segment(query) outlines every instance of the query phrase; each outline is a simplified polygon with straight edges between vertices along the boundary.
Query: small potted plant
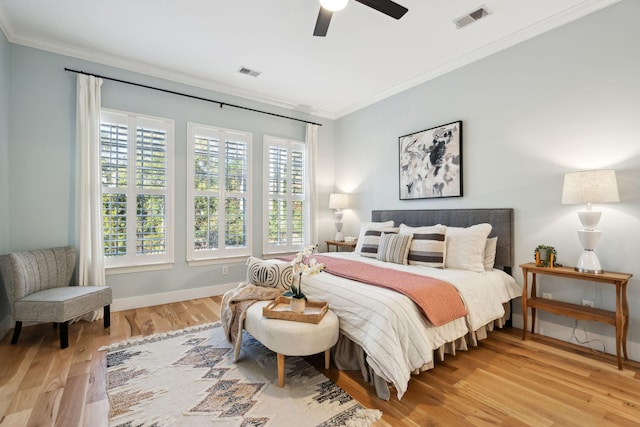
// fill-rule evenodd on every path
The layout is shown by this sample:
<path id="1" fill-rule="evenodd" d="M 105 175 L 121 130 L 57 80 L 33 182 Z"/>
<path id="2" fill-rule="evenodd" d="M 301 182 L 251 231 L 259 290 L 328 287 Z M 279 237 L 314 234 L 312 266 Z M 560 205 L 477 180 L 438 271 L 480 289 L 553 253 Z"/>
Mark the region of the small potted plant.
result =
<path id="1" fill-rule="evenodd" d="M 298 286 L 292 284 L 290 289 L 282 295 L 291 298 L 291 309 L 293 312 L 300 313 L 304 312 L 306 305 L 307 298 L 302 291 L 302 278 L 303 274 L 307 274 L 312 275 L 318 273 L 324 269 L 324 264 L 320 263 L 317 263 L 315 258 L 310 258 L 310 255 L 317 249 L 317 245 L 311 245 L 306 247 L 296 255 L 292 262 L 294 273 L 298 275 Z"/>
<path id="2" fill-rule="evenodd" d="M 556 250 L 553 246 L 543 245 L 539 245 L 534 249 L 534 254 L 536 266 L 547 267 L 551 268 L 557 265 L 557 254 Z"/>

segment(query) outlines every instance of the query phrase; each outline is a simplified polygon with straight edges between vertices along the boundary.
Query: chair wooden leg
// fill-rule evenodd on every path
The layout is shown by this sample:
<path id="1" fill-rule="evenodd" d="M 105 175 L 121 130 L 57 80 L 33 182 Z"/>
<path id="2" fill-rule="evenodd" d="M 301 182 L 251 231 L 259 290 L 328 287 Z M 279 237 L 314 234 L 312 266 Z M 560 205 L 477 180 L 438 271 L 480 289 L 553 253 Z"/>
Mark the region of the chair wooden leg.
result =
<path id="1" fill-rule="evenodd" d="M 104 328 L 106 328 L 110 327 L 110 305 L 106 305 L 103 309 Z"/>
<path id="2" fill-rule="evenodd" d="M 69 322 L 65 320 L 65 322 L 60 323 L 60 349 L 64 349 L 68 347 L 68 326 Z"/>
<path id="3" fill-rule="evenodd" d="M 12 337 L 11 344 L 16 344 L 18 340 L 21 330 L 22 326 L 22 322 L 20 321 L 16 321 L 15 323 L 14 332 Z"/>

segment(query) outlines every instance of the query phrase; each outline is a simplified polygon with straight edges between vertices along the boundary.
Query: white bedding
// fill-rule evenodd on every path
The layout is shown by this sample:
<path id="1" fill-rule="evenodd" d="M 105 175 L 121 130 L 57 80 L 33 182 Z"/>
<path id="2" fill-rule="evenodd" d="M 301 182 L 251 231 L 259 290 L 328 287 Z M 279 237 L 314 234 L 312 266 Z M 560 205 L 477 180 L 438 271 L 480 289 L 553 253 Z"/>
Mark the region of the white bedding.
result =
<path id="1" fill-rule="evenodd" d="M 380 377 L 394 385 L 399 399 L 406 391 L 411 373 L 432 362 L 434 350 L 504 316 L 503 304 L 520 295 L 521 287 L 511 276 L 498 269 L 482 273 L 451 269 L 444 270 L 421 266 L 392 264 L 363 257 L 354 253 L 322 253 L 327 256 L 339 257 L 377 266 L 436 277 L 452 284 L 457 288 L 469 312 L 467 316 L 438 327 L 431 325 L 420 312 L 416 305 L 407 297 L 394 291 L 341 278 L 324 272 L 314 276 L 303 276 L 303 291 L 309 299 L 328 301 L 330 309 L 339 317 L 341 333 L 363 348 L 367 356 L 367 362 Z"/>

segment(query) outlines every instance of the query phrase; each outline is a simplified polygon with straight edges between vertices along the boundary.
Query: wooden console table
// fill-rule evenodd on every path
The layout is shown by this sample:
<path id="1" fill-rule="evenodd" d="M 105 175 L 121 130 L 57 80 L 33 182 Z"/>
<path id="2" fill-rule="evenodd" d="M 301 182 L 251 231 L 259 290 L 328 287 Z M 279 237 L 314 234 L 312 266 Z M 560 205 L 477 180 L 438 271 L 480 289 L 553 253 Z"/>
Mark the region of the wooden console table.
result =
<path id="1" fill-rule="evenodd" d="M 330 252 L 331 250 L 331 246 L 334 246 L 335 250 L 335 251 L 339 251 L 339 248 L 344 248 L 348 251 L 352 251 L 355 249 L 357 242 L 349 242 L 341 241 L 327 240 L 329 241 L 325 241 L 327 246 L 327 251 Z"/>
<path id="2" fill-rule="evenodd" d="M 616 333 L 616 350 L 618 369 L 622 370 L 621 349 L 625 360 L 627 360 L 626 340 L 629 321 L 629 315 L 626 291 L 627 284 L 632 274 L 608 272 L 598 274 L 577 272 L 573 267 L 538 267 L 534 262 L 520 265 L 523 271 L 524 281 L 522 299 L 523 333 L 522 340 L 526 339 L 526 333 L 528 321 L 527 309 L 531 308 L 531 331 L 533 335 L 535 329 L 536 309 L 540 309 L 554 314 L 567 316 L 580 320 L 596 321 L 614 326 Z M 537 297 L 536 280 L 536 274 L 554 276 L 569 279 L 575 279 L 595 282 L 599 284 L 606 284 L 615 285 L 616 295 L 616 308 L 615 312 L 554 300 Z M 530 297 L 528 290 L 528 274 L 532 275 Z"/>

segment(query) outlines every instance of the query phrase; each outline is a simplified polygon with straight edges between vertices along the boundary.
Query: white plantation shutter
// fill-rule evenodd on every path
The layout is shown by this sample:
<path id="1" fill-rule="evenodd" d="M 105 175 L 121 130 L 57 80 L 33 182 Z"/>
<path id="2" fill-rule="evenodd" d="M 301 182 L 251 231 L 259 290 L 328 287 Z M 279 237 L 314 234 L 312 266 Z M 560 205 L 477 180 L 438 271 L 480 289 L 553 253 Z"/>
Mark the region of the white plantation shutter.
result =
<path id="1" fill-rule="evenodd" d="M 187 233 L 188 261 L 195 261 L 251 255 L 250 212 L 250 153 L 251 133 L 215 128 L 210 126 L 188 123 L 188 210 Z"/>
<path id="2" fill-rule="evenodd" d="M 215 138 L 209 138 L 202 136 L 198 136 L 193 140 L 194 170 L 194 178 L 193 185 L 195 194 L 193 200 L 190 204 L 193 205 L 193 215 L 195 219 L 195 225 L 189 232 L 194 234 L 194 240 L 190 247 L 197 251 L 217 249 L 218 243 L 217 237 L 218 225 L 219 179 L 220 175 L 219 168 L 220 161 L 219 154 L 219 140 Z"/>
<path id="3" fill-rule="evenodd" d="M 306 220 L 308 207 L 305 179 L 306 160 L 305 143 L 268 136 L 264 136 L 264 199 L 265 221 L 263 243 L 263 253 L 291 252 L 302 248 L 308 243 L 308 225 Z"/>
<path id="4" fill-rule="evenodd" d="M 150 129 L 138 126 L 137 131 L 136 156 L 136 188 L 138 189 L 136 201 L 137 210 L 136 215 L 136 253 L 144 255 L 149 254 L 161 254 L 166 252 L 166 198 L 165 193 L 167 188 L 166 181 L 166 150 L 167 132 L 162 129 Z"/>
<path id="5" fill-rule="evenodd" d="M 102 110 L 100 128 L 104 251 L 107 267 L 122 267 L 173 262 L 173 207 L 172 203 L 173 185 L 172 177 L 173 165 L 173 121 L 169 120 L 107 110 Z"/>
<path id="6" fill-rule="evenodd" d="M 102 197 L 103 213 L 104 255 L 108 257 L 125 256 L 127 252 L 127 196 L 129 151 L 128 146 L 129 135 L 127 124 L 117 123 L 117 117 L 113 118 L 103 112 L 101 120 L 100 140 L 101 144 Z"/>

